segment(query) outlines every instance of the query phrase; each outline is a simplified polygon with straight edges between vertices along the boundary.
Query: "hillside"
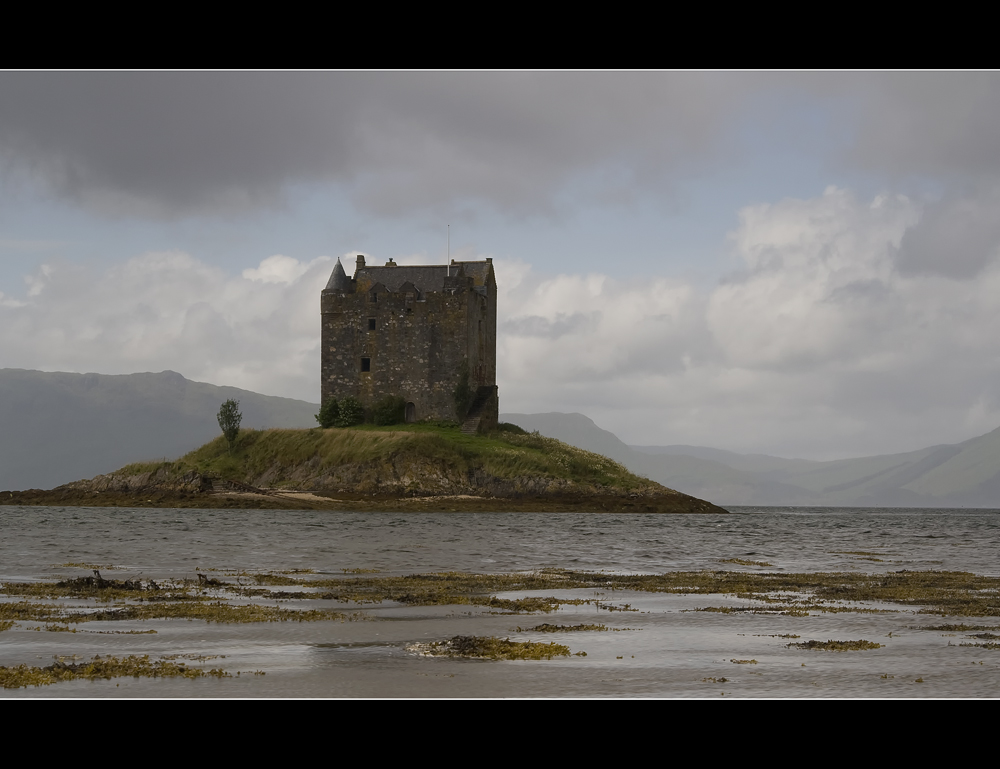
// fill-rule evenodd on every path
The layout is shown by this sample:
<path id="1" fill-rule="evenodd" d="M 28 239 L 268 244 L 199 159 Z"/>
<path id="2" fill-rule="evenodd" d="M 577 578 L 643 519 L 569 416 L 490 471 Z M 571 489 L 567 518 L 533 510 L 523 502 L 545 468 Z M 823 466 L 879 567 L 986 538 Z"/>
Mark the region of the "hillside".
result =
<path id="1" fill-rule="evenodd" d="M 648 512 L 726 512 L 712 504 L 672 490 L 635 475 L 616 462 L 547 437 L 516 431 L 498 431 L 488 436 L 463 434 L 457 426 L 414 425 L 298 430 L 276 429 L 242 431 L 231 454 L 222 436 L 174 461 L 133 463 L 112 474 L 64 485 L 49 492 L 3 492 L 0 499 L 5 504 L 58 504 L 172 506 L 336 507 L 396 509 L 415 509 L 410 502 L 418 501 L 432 506 L 445 499 L 449 508 L 595 511 Z M 249 487 L 271 493 L 256 496 Z"/>

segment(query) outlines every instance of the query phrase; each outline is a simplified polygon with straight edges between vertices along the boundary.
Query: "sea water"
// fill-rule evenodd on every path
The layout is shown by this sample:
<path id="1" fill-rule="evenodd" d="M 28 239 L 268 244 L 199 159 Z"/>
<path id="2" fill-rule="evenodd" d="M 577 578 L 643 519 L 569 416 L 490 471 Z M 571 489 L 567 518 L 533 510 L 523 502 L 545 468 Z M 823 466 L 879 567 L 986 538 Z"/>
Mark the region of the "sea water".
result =
<path id="1" fill-rule="evenodd" d="M 547 590 L 541 594 L 630 605 L 631 612 L 607 612 L 593 604 L 563 606 L 551 615 L 507 615 L 468 606 L 413 607 L 390 603 L 360 607 L 363 621 L 282 622 L 232 625 L 189 620 L 83 623 L 77 633 L 35 631 L 41 623 L 21 623 L 0 634 L 0 665 L 49 665 L 54 656 L 149 654 L 151 658 L 180 654 L 215 658 L 204 666 L 244 672 L 232 679 L 122 679 L 72 682 L 0 692 L 3 697 L 754 697 L 871 696 L 991 697 L 1000 694 L 1000 650 L 963 646 L 964 635 L 925 629 L 949 620 L 896 605 L 892 613 L 814 613 L 807 617 L 696 612 L 697 607 L 745 604 L 731 596 Z M 318 577 L 343 576 L 346 570 L 377 569 L 381 575 L 439 572 L 516 572 L 550 568 L 644 574 L 719 569 L 798 572 L 932 570 L 965 571 L 994 576 L 1000 572 L 1000 511 L 831 508 L 733 508 L 728 515 L 465 513 L 362 513 L 310 511 L 22 507 L 0 506 L 0 582 L 47 580 L 90 573 L 69 563 L 115 566 L 107 578 L 182 579 L 206 570 L 261 571 L 313 570 Z M 414 644 L 445 640 L 459 634 L 562 643 L 587 656 L 512 662 L 423 657 L 411 650 Z M 841 653 L 797 649 L 783 635 L 808 640 L 867 640 L 884 644 L 882 649 Z M 612 630 L 551 634 L 518 631 L 539 623 L 605 625 Z M 314 600 L 282 602 L 287 607 L 358 609 Z M 111 635 L 91 631 L 125 627 L 157 630 L 157 634 Z M 961 618 L 962 623 L 1000 625 L 1000 620 Z M 732 559 L 767 563 L 766 568 L 728 563 Z"/>

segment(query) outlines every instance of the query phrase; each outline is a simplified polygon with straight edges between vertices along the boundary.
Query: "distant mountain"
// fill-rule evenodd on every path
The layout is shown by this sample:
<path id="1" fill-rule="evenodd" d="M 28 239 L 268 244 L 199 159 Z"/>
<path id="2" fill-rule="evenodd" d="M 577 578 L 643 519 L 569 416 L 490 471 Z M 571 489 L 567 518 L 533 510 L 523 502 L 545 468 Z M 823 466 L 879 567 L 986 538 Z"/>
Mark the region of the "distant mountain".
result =
<path id="1" fill-rule="evenodd" d="M 675 445 L 671 446 L 629 446 L 632 450 L 651 455 L 683 455 L 716 461 L 738 470 L 754 473 L 765 473 L 795 469 L 803 469 L 819 464 L 808 460 L 784 458 L 761 454 L 741 454 L 727 450 L 685 445 Z"/>
<path id="2" fill-rule="evenodd" d="M 1000 428 L 960 444 L 934 446 L 903 454 L 883 455 L 824 462 L 775 457 L 761 454 L 741 454 L 712 448 L 682 445 L 654 446 L 629 446 L 582 414 L 549 413 L 545 414 L 500 414 L 500 419 L 589 450 L 609 455 L 632 471 L 679 491 L 723 505 L 795 506 L 972 507 L 1000 508 Z"/>
<path id="3" fill-rule="evenodd" d="M 246 390 L 190 381 L 172 371 L 115 376 L 0 369 L 0 489 L 46 488 L 108 472 L 131 462 L 179 457 L 221 433 L 216 418 L 220 405 L 229 398 L 239 400 L 243 427 L 314 427 L 318 405 L 291 399 L 260 395 Z"/>

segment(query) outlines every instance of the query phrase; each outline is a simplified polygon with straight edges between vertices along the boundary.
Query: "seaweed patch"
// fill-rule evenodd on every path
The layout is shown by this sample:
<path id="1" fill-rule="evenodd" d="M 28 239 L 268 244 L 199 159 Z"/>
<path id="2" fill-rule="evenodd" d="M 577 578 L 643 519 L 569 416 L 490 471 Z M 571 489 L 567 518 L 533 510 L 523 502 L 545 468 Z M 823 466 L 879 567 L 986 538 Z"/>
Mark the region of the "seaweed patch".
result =
<path id="1" fill-rule="evenodd" d="M 791 643 L 786 646 L 814 650 L 839 651 L 846 651 L 869 650 L 883 648 L 884 645 L 862 639 L 854 641 L 841 641 L 829 640 L 825 642 L 813 640 L 802 643 Z"/>
<path id="2" fill-rule="evenodd" d="M 472 659 L 497 660 L 550 660 L 554 657 L 569 656 L 571 652 L 567 646 L 555 643 L 519 642 L 493 637 L 456 636 L 449 640 L 424 644 L 414 644 L 407 646 L 407 650 L 426 656 L 439 657 L 458 657 Z M 584 652 L 577 655 L 584 656 Z"/>
<path id="3" fill-rule="evenodd" d="M 306 570 L 252 574 L 237 572 L 227 580 L 198 573 L 196 579 L 154 581 L 137 575 L 126 579 L 107 579 L 96 569 L 92 576 L 49 582 L 0 584 L 0 593 L 15 600 L 0 601 L 0 622 L 30 621 L 62 626 L 95 621 L 190 619 L 225 623 L 364 619 L 364 613 L 347 614 L 329 609 L 306 610 L 275 605 L 280 600 L 303 602 L 322 600 L 363 605 L 393 602 L 409 606 L 466 605 L 504 614 L 551 613 L 566 605 L 593 604 L 598 610 L 637 612 L 631 603 L 611 604 L 597 598 L 556 597 L 547 591 L 589 590 L 679 594 L 722 595 L 746 602 L 743 606 L 704 606 L 695 611 L 803 616 L 812 612 L 861 614 L 898 611 L 900 607 L 911 607 L 919 613 L 975 617 L 1000 617 L 1000 582 L 998 578 L 960 572 L 904 571 L 880 574 L 711 571 L 625 575 L 551 569 L 527 573 L 487 574 L 452 572 L 389 576 L 366 574 L 359 570 L 333 578 Z M 62 605 L 61 599 L 83 599 L 109 604 L 106 608 Z M 969 624 L 931 627 L 955 632 L 996 627 Z"/>
<path id="4" fill-rule="evenodd" d="M 823 609 L 819 607 L 803 607 L 777 604 L 773 605 L 738 607 L 718 606 L 698 607 L 692 610 L 681 610 L 686 611 L 732 614 L 746 613 L 751 614 L 761 614 L 787 616 L 809 616 L 809 608 Z"/>
<path id="5" fill-rule="evenodd" d="M 110 679 L 120 677 L 153 678 L 179 677 L 188 678 L 212 677 L 227 678 L 232 676 L 221 669 L 204 670 L 166 660 L 151 661 L 147 655 L 120 658 L 95 656 L 90 662 L 67 662 L 68 657 L 57 657 L 52 665 L 41 667 L 22 665 L 11 667 L 0 667 L 0 686 L 6 689 L 48 685 L 64 681 L 83 679 L 91 680 Z"/>
<path id="6" fill-rule="evenodd" d="M 583 624 L 568 626 L 544 623 L 533 627 L 523 629 L 518 627 L 516 632 L 563 632 L 586 631 L 607 631 L 608 629 L 604 624 Z"/>
<path id="7" fill-rule="evenodd" d="M 941 624 L 943 625 L 932 626 L 921 628 L 917 628 L 932 631 L 955 632 L 986 631 L 1000 629 L 1000 626 L 992 625 L 979 625 L 957 624 Z"/>

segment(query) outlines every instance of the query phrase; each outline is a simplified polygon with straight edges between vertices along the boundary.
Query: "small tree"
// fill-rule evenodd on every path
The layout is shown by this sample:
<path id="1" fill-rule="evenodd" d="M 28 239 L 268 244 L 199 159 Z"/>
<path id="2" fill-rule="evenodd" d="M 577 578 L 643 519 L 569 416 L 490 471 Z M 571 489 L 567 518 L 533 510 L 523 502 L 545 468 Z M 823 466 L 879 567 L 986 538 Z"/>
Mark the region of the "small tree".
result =
<path id="1" fill-rule="evenodd" d="M 223 403 L 218 414 L 218 423 L 228 443 L 230 454 L 239 432 L 242 416 L 238 409 L 239 401 L 230 399 Z"/>
<path id="2" fill-rule="evenodd" d="M 314 417 L 323 429 L 333 427 L 336 423 L 340 413 L 338 403 L 336 399 L 329 399 L 321 408 L 319 413 Z"/>

